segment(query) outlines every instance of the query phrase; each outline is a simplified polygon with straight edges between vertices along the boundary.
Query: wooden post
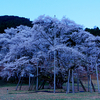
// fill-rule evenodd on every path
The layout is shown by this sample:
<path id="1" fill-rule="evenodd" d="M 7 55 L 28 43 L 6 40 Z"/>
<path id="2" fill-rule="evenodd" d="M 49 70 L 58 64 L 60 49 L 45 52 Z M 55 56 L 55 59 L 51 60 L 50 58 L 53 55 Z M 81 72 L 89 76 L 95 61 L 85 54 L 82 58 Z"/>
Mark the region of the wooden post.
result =
<path id="1" fill-rule="evenodd" d="M 90 91 L 92 94 L 92 89 L 91 78 L 91 74 L 90 76 Z"/>
<path id="2" fill-rule="evenodd" d="M 55 68 L 55 50 L 54 53 L 54 92 L 55 94 L 56 83 L 56 79 Z"/>
<path id="3" fill-rule="evenodd" d="M 21 78 L 19 75 L 19 80 L 15 90 L 17 91 L 17 89 L 19 85 Z"/>
<path id="4" fill-rule="evenodd" d="M 22 85 L 23 81 L 23 76 L 21 79 L 21 82 L 19 90 L 21 90 Z"/>
<path id="5" fill-rule="evenodd" d="M 74 80 L 73 69 L 72 70 L 72 92 L 74 93 L 75 92 L 74 89 Z"/>
<path id="6" fill-rule="evenodd" d="M 94 92 L 96 92 L 95 88 L 93 84 L 92 79 L 91 81 L 92 87 Z"/>
<path id="7" fill-rule="evenodd" d="M 56 54 L 55 53 L 56 53 L 54 49 L 54 93 L 55 93 L 56 85 L 56 72 L 55 67 L 57 66 L 55 66 Z M 56 33 L 54 33 L 54 47 L 55 49 L 56 43 Z M 56 17 L 55 15 L 54 17 Z"/>
<path id="8" fill-rule="evenodd" d="M 84 91 L 86 92 L 86 90 L 81 80 L 79 79 L 81 85 Z"/>
<path id="9" fill-rule="evenodd" d="M 34 78 L 35 76 L 31 74 L 30 75 L 30 79 L 29 83 L 30 85 L 29 90 L 32 90 L 33 88 L 34 82 Z"/>
<path id="10" fill-rule="evenodd" d="M 79 93 L 79 73 L 77 68 L 77 90 Z"/>
<path id="11" fill-rule="evenodd" d="M 70 74 L 70 69 L 68 72 L 68 76 L 67 85 L 66 94 L 69 93 L 69 86 Z"/>
<path id="12" fill-rule="evenodd" d="M 97 79 L 98 91 L 100 94 L 99 83 L 98 74 L 97 63 L 96 64 L 96 73 Z"/>
<path id="13" fill-rule="evenodd" d="M 36 90 L 38 90 L 38 64 L 37 67 L 37 83 Z"/>
<path id="14" fill-rule="evenodd" d="M 40 87 L 38 88 L 40 89 L 44 89 L 45 81 L 44 79 Z"/>
<path id="15" fill-rule="evenodd" d="M 88 65 L 87 67 L 87 71 L 88 83 L 88 93 L 90 89 L 89 79 L 90 81 L 89 69 Z"/>
<path id="16" fill-rule="evenodd" d="M 30 89 L 30 72 L 29 74 L 29 91 Z"/>
<path id="17" fill-rule="evenodd" d="M 90 90 L 90 86 L 89 82 L 90 78 L 89 73 L 88 74 L 88 93 Z"/>

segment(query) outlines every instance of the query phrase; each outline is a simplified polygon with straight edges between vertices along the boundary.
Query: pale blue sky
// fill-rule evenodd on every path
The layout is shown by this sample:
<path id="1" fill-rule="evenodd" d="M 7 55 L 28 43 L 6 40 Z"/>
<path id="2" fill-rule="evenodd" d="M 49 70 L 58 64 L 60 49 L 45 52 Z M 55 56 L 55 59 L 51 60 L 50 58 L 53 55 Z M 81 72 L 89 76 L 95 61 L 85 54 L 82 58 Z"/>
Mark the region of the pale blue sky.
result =
<path id="1" fill-rule="evenodd" d="M 0 0 L 0 16 L 5 15 L 14 15 L 16 16 L 30 18 L 30 20 L 34 20 L 35 19 L 39 16 L 44 14 L 47 15 L 51 16 L 52 18 L 55 14 L 57 18 L 60 19 L 64 16 L 65 16 L 70 19 L 74 21 L 78 24 L 80 24 L 84 26 L 85 27 L 93 28 L 94 26 L 98 26 L 100 29 L 100 0 Z"/>

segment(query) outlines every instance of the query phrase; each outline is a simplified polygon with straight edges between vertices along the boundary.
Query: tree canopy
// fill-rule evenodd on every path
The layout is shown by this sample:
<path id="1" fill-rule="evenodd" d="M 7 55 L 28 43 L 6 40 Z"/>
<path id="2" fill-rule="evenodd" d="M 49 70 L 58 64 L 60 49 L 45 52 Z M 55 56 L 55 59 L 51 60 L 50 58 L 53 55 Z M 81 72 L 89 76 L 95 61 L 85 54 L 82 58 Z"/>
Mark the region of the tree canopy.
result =
<path id="1" fill-rule="evenodd" d="M 100 51 L 100 37 L 98 36 L 96 37 L 88 32 L 84 31 L 81 25 L 76 24 L 75 22 L 68 19 L 64 17 L 60 20 L 47 16 L 42 15 L 44 16 L 40 16 L 35 20 L 33 21 L 33 25 L 32 29 L 31 27 L 21 25 L 15 28 L 13 28 L 5 29 L 5 33 L 1 34 L 0 35 L 0 65 L 5 67 L 1 74 L 2 77 L 7 77 L 8 79 L 16 73 L 20 73 L 22 76 L 30 73 L 35 74 L 38 65 L 40 69 L 44 68 L 46 70 L 41 74 L 43 75 L 54 72 L 54 63 L 53 65 L 54 59 L 54 52 L 55 50 L 56 58 L 56 62 L 55 60 L 56 68 L 56 74 L 62 74 L 65 79 L 65 74 L 67 74 L 69 69 L 75 69 L 76 67 L 80 67 L 82 71 L 85 67 L 89 67 L 92 72 L 94 68 L 95 70 L 95 65 L 96 61 L 99 67 L 99 63 L 98 59 Z M 54 43 L 54 39 L 55 41 L 55 46 Z"/>

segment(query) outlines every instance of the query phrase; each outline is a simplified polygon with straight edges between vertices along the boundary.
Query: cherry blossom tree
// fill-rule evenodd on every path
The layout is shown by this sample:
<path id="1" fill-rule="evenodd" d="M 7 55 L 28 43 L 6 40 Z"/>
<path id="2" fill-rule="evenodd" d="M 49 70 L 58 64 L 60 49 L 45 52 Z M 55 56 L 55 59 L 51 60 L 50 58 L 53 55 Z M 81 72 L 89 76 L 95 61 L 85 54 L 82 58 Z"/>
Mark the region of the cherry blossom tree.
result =
<path id="1" fill-rule="evenodd" d="M 1 73 L 0 75 L 3 77 L 7 77 L 8 79 L 13 75 L 15 75 L 15 73 L 18 73 L 23 76 L 23 75 L 31 73 L 34 74 L 36 73 L 36 66 L 39 66 L 40 69 L 45 68 L 45 72 L 39 73 L 43 76 L 46 76 L 47 73 L 50 73 L 49 76 L 53 74 L 53 70 L 54 64 L 53 66 L 54 56 L 54 50 L 56 53 L 56 75 L 61 76 L 62 74 L 63 79 L 63 83 L 65 77 L 68 72 L 69 69 L 74 69 L 80 66 L 82 67 L 87 66 L 93 70 L 95 67 L 95 59 L 99 60 L 98 59 L 99 54 L 100 50 L 99 46 L 100 36 L 96 37 L 91 34 L 88 32 L 84 31 L 81 25 L 78 25 L 74 22 L 64 17 L 60 20 L 56 18 L 52 18 L 48 16 L 43 15 L 34 20 L 33 22 L 33 26 L 32 28 L 25 26 L 20 25 L 16 28 L 5 29 L 5 33 L 1 34 L 0 35 L 0 64 L 5 67 Z M 54 47 L 54 45 L 54 35 L 56 35 L 56 42 Z M 97 61 L 97 62 L 99 66 L 99 61 Z"/>

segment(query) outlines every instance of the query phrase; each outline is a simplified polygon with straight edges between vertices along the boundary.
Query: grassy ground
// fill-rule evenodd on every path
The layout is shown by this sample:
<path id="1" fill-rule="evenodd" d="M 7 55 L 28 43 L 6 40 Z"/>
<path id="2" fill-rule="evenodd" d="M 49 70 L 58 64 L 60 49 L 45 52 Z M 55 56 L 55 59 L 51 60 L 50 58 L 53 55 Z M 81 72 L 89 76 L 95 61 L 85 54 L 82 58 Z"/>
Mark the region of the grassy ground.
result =
<path id="1" fill-rule="evenodd" d="M 33 91 L 29 92 L 31 91 L 27 91 L 28 87 L 27 86 L 23 86 L 24 90 L 16 91 L 15 90 L 16 87 L 14 86 L 10 87 L 1 87 L 0 90 L 0 100 L 68 100 L 66 99 L 71 100 L 100 100 L 100 94 L 97 93 L 99 92 L 92 92 L 94 93 L 86 92 L 73 93 L 75 94 L 72 93 L 66 94 L 67 93 L 63 90 L 57 90 L 55 91 L 59 93 L 53 93 L 52 94 L 53 90 L 49 90 L 47 89 L 41 90 L 37 92 Z M 7 90 L 8 88 L 8 92 Z M 48 91 L 50 92 L 47 92 Z"/>
<path id="2" fill-rule="evenodd" d="M 63 89 L 56 89 L 56 93 L 53 93 L 53 89 L 46 89 L 40 90 L 36 92 L 37 91 L 28 91 L 28 87 L 29 89 L 28 85 L 24 85 L 22 86 L 22 90 L 15 91 L 16 85 L 17 84 L 11 84 L 8 83 L 4 85 L 3 83 L 1 87 L 0 85 L 0 100 L 100 100 L 100 94 L 97 92 L 91 92 L 93 93 L 88 92 L 79 92 L 72 94 L 74 93 L 70 93 L 66 94 L 66 91 Z M 95 87 L 97 91 L 97 85 L 96 82 L 97 84 L 96 80 L 93 80 L 93 83 L 96 84 Z M 85 82 L 83 81 L 84 86 L 87 87 L 87 83 L 85 80 Z M 80 91 L 82 90 L 83 91 L 80 85 Z M 65 89 L 66 88 L 66 84 L 64 84 Z M 74 85 L 77 87 L 77 84 Z M 71 83 L 70 86 L 71 88 Z"/>

